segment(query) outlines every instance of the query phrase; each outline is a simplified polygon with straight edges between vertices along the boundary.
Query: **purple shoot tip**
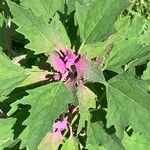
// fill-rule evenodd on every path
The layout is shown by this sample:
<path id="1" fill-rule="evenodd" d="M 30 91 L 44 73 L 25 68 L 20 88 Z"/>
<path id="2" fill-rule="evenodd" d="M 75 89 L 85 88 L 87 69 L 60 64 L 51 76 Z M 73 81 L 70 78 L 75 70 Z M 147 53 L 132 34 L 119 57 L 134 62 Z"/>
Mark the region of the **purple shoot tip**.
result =
<path id="1" fill-rule="evenodd" d="M 82 78 L 86 72 L 86 71 L 88 67 L 88 63 L 87 59 L 83 56 L 74 54 L 72 50 L 68 49 L 64 49 L 62 50 L 56 51 L 51 54 L 51 63 L 53 67 L 53 68 L 58 72 L 54 74 L 54 80 L 60 80 L 67 81 L 69 79 L 71 81 L 72 81 L 78 78 Z"/>
<path id="2" fill-rule="evenodd" d="M 67 122 L 68 117 L 64 117 L 66 118 L 62 118 L 61 120 L 56 121 L 53 125 L 53 132 L 60 132 L 67 128 L 67 126 L 68 120 Z"/>

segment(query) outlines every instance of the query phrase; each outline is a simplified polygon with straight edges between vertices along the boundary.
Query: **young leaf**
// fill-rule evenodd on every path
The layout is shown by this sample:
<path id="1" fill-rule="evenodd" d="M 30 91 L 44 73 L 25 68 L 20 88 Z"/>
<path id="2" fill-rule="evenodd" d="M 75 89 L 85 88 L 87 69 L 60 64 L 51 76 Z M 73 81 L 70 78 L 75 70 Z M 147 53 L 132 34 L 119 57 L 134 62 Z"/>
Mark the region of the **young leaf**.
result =
<path id="1" fill-rule="evenodd" d="M 114 26 L 113 26 L 117 18 L 121 12 L 122 11 L 127 7 L 127 1 L 125 0 L 119 1 L 121 0 L 104 0 L 106 1 L 100 0 L 92 0 L 94 1 L 89 1 L 89 3 L 85 3 L 82 5 L 81 5 L 78 3 L 76 3 L 76 18 L 79 25 L 79 30 L 83 45 L 87 44 L 94 43 L 105 40 L 111 34 L 115 31 Z"/>
<path id="2" fill-rule="evenodd" d="M 89 113 L 89 108 L 95 108 L 96 106 L 96 95 L 89 89 L 83 85 L 79 85 L 77 94 L 79 101 L 79 106 L 80 118 L 78 128 L 78 132 L 80 132 L 83 126 L 84 127 L 85 125 L 85 121 L 88 120 L 90 114 Z"/>
<path id="3" fill-rule="evenodd" d="M 75 150 L 80 149 L 78 147 L 78 143 L 76 139 L 75 140 L 75 136 L 74 138 L 71 134 L 70 136 L 63 145 L 62 150 Z"/>
<path id="4" fill-rule="evenodd" d="M 105 49 L 104 46 L 104 42 L 96 42 L 98 43 L 87 44 L 84 46 L 82 48 L 81 52 L 86 55 L 87 58 L 92 59 L 100 56 L 104 53 Z"/>
<path id="5" fill-rule="evenodd" d="M 106 96 L 107 94 L 108 109 L 106 119 L 107 117 L 107 127 L 114 125 L 118 134 L 122 139 L 123 135 L 123 131 L 127 125 L 131 125 L 135 130 L 140 132 L 144 136 L 149 138 L 150 136 L 149 128 L 150 124 L 150 102 L 149 104 L 150 99 L 150 95 L 148 92 L 148 85 L 149 85 L 148 81 L 145 81 L 137 79 L 133 76 L 127 72 L 122 74 L 121 74 L 113 78 L 108 82 Z"/>
<path id="6" fill-rule="evenodd" d="M 104 76 L 100 67 L 92 62 L 90 62 L 88 66 L 88 69 L 84 77 L 87 81 L 92 82 L 97 82 L 105 84 L 106 82 Z"/>
<path id="7" fill-rule="evenodd" d="M 63 142 L 63 136 L 60 132 L 56 132 L 52 133 L 48 132 L 47 134 L 43 139 L 38 148 L 38 150 L 54 150 L 58 149 L 59 145 Z"/>
<path id="8" fill-rule="evenodd" d="M 26 79 L 29 74 L 24 70 L 20 67 L 15 65 L 7 58 L 1 55 L 0 56 L 0 83 L 1 87 L 0 85 L 0 95 L 5 95 L 12 91 L 12 90 L 16 88 L 16 86 L 20 84 L 24 79 Z"/>
<path id="9" fill-rule="evenodd" d="M 31 91 L 29 91 L 29 95 L 25 97 L 20 101 L 16 102 L 27 105 L 31 105 L 30 115 L 28 119 L 22 124 L 27 125 L 27 126 L 23 132 L 19 137 L 22 140 L 21 147 L 27 146 L 29 149 L 36 150 L 41 141 L 44 137 L 48 131 L 52 131 L 52 125 L 55 120 L 59 115 L 67 110 L 68 103 L 72 103 L 75 102 L 72 93 L 70 93 L 66 86 L 63 83 L 59 82 L 55 82 L 35 89 Z"/>
<path id="10" fill-rule="evenodd" d="M 52 49 L 58 47 L 62 46 L 70 46 L 70 42 L 65 30 L 62 24 L 59 19 L 58 15 L 55 15 L 55 16 L 50 24 L 44 21 L 43 17 L 39 17 L 34 14 L 31 9 L 24 9 L 23 7 L 16 4 L 14 2 L 8 1 L 9 6 L 12 14 L 14 18 L 13 17 L 13 22 L 17 24 L 19 26 L 17 30 L 19 32 L 25 35 L 25 37 L 31 42 L 25 46 L 27 48 L 35 51 L 36 54 L 41 53 L 49 52 L 55 49 Z"/>

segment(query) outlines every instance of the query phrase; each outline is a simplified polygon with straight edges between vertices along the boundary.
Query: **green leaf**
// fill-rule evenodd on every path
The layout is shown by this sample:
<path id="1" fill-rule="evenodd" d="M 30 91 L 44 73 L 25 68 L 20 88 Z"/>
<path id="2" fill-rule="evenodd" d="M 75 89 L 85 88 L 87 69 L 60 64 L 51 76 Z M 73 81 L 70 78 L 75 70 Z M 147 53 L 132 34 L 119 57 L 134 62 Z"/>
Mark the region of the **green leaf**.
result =
<path id="1" fill-rule="evenodd" d="M 150 34 L 150 21 L 149 19 L 146 23 L 147 29 L 141 37 L 140 40 L 141 44 L 150 45 L 150 40 L 149 42 Z"/>
<path id="2" fill-rule="evenodd" d="M 47 80 L 46 75 L 50 75 L 49 74 L 51 75 L 52 73 L 45 70 L 41 70 L 37 67 L 34 66 L 32 69 L 26 69 L 29 73 L 30 71 L 30 75 L 18 86 L 22 86 L 20 87 L 33 84 L 38 82 L 45 81 Z"/>
<path id="3" fill-rule="evenodd" d="M 149 58 L 150 52 L 149 46 L 143 46 L 141 45 L 142 29 L 143 31 L 142 25 L 143 27 L 143 22 L 139 16 L 136 16 L 132 21 L 132 22 L 127 18 L 120 19 L 116 24 L 116 27 L 118 31 L 119 32 L 115 34 L 113 38 L 118 40 L 114 43 L 114 45 L 110 53 L 105 61 L 105 65 L 104 69 L 106 69 L 118 72 L 119 73 L 123 72 L 123 71 L 135 66 L 140 65 L 146 63 Z M 121 21 L 123 21 L 124 25 L 122 25 Z"/>
<path id="4" fill-rule="evenodd" d="M 0 119 L 0 130 L 1 128 L 0 137 L 0 149 L 4 149 L 4 147 L 7 147 L 8 143 L 13 140 L 13 132 L 12 128 L 15 122 L 15 119 Z"/>
<path id="5" fill-rule="evenodd" d="M 146 62 L 150 60 L 150 49 L 149 51 L 150 46 L 146 46 L 142 48 L 140 52 L 139 50 L 139 54 L 135 57 L 138 57 L 134 59 L 125 66 L 125 70 L 129 69 L 129 68 L 137 66 L 142 65 L 146 63 L 148 63 Z"/>
<path id="6" fill-rule="evenodd" d="M 6 46 L 6 33 L 5 20 L 4 15 L 3 17 L 2 13 L 0 13 L 0 36 L 1 34 L 0 43 L 0 47 L 5 48 Z M 1 48 L 0 50 L 1 51 Z M 1 53 L 2 52 L 0 52 L 0 53 Z"/>
<path id="7" fill-rule="evenodd" d="M 106 60 L 104 69 L 106 69 L 118 72 L 120 73 L 134 66 L 136 66 L 144 63 L 147 62 L 148 58 L 148 57 L 150 54 L 150 46 L 148 46 L 142 47 L 142 46 L 137 44 L 135 39 L 131 39 L 133 40 L 124 40 L 120 41 L 114 45 L 110 54 Z"/>
<path id="8" fill-rule="evenodd" d="M 21 0 L 21 4 L 25 9 L 29 9 L 30 8 L 32 10 L 34 14 L 38 16 L 42 16 L 46 22 L 49 22 L 49 19 L 53 17 L 53 15 L 57 12 L 55 11 L 61 10 L 61 9 L 63 5 L 62 1 L 61 3 L 62 0 L 35 0 L 37 1 L 31 0 Z"/>
<path id="9" fill-rule="evenodd" d="M 126 25 L 123 25 L 126 27 L 126 31 L 125 34 L 121 34 L 124 36 L 129 39 L 130 39 L 134 38 L 139 40 L 140 42 L 141 31 L 142 33 L 143 29 L 144 22 L 141 17 L 142 16 L 137 16 L 139 15 L 135 16 L 135 18 L 131 21 L 129 17 L 128 20 L 128 21 Z"/>
<path id="10" fill-rule="evenodd" d="M 126 150 L 149 150 L 150 148 L 150 144 L 149 140 L 148 140 L 143 136 L 141 134 L 137 133 L 132 134 L 132 136 L 130 137 L 125 133 L 123 140 L 123 145 L 124 145 Z"/>
<path id="11" fill-rule="evenodd" d="M 123 135 L 123 131 L 127 125 L 131 125 L 135 131 L 141 132 L 143 136 L 150 138 L 150 132 L 148 132 L 150 124 L 150 102 L 149 104 L 150 98 L 150 93 L 149 95 L 148 90 L 149 82 L 138 79 L 133 76 L 128 72 L 127 72 L 116 76 L 108 81 L 108 84 L 106 88 L 107 89 L 106 96 L 107 94 L 107 99 L 108 109 L 106 119 L 107 117 L 107 127 L 114 125 L 118 134 L 122 139 Z"/>
<path id="12" fill-rule="evenodd" d="M 70 136 L 63 145 L 62 148 L 62 150 L 78 150 L 79 149 L 78 146 L 79 145 L 76 139 L 74 139 L 76 138 L 72 136 L 74 135 L 70 135 Z"/>
<path id="13" fill-rule="evenodd" d="M 54 82 L 56 83 L 51 83 L 47 85 L 29 91 L 29 95 L 25 97 L 21 100 L 16 102 L 17 104 L 19 103 L 27 105 L 31 105 L 30 114 L 30 115 L 27 119 L 23 124 L 27 126 L 20 136 L 19 137 L 22 141 L 21 145 L 22 149 L 25 146 L 29 147 L 29 149 L 36 150 L 41 141 L 44 137 L 48 131 L 52 131 L 52 125 L 55 120 L 59 115 L 60 114 L 66 111 L 68 107 L 68 103 L 72 103 L 74 102 L 74 98 L 72 94 L 69 90 L 63 83 L 59 82 Z"/>
<path id="14" fill-rule="evenodd" d="M 147 65 L 147 67 L 142 76 L 142 80 L 143 79 L 145 80 L 150 79 L 150 61 Z"/>
<path id="15" fill-rule="evenodd" d="M 49 52 L 59 47 L 64 46 L 70 47 L 70 42 L 65 30 L 62 24 L 59 19 L 58 15 L 54 15 L 56 16 L 52 19 L 51 25 L 44 21 L 44 20 L 42 16 L 39 17 L 34 14 L 31 9 L 25 9 L 22 7 L 10 1 L 8 1 L 9 6 L 12 14 L 14 18 L 13 19 L 12 21 L 19 26 L 17 30 L 19 32 L 25 35 L 25 39 L 26 38 L 31 42 L 25 46 L 27 48 L 35 51 L 36 54 L 41 53 Z"/>
<path id="16" fill-rule="evenodd" d="M 0 95 L 0 102 L 3 102 L 7 97 L 2 95 L 1 97 Z"/>
<path id="17" fill-rule="evenodd" d="M 75 11 L 76 8 L 75 7 L 76 2 L 83 3 L 84 3 L 88 0 L 84 1 L 86 0 L 67 0 L 66 3 L 68 8 L 67 11 L 68 15 L 69 14 L 74 11 Z"/>
<path id="18" fill-rule="evenodd" d="M 99 121 L 95 122 L 91 122 L 89 118 L 88 122 L 87 133 L 87 139 L 86 148 L 90 149 L 91 150 L 96 150 L 98 149 L 100 145 L 104 146 L 106 150 L 114 149 L 115 150 L 124 150 L 123 146 L 122 146 L 120 141 L 117 139 L 116 135 L 111 135 L 107 134 L 103 128 L 103 126 L 101 122 Z"/>
<path id="19" fill-rule="evenodd" d="M 104 146 L 99 146 L 98 150 L 105 150 Z M 95 150 L 97 149 L 92 149 Z"/>
<path id="20" fill-rule="evenodd" d="M 87 44 L 84 46 L 83 47 L 81 52 L 86 55 L 86 57 L 90 59 L 98 57 L 102 55 L 104 51 L 104 43 L 102 42 L 96 42 L 98 43 Z"/>
<path id="21" fill-rule="evenodd" d="M 91 61 L 88 65 L 88 69 L 87 72 L 86 72 L 84 77 L 85 79 L 86 80 L 90 82 L 97 82 L 105 84 L 106 82 L 104 76 L 100 67 L 92 62 Z"/>
<path id="22" fill-rule="evenodd" d="M 80 4 L 86 4 L 87 5 L 92 1 L 94 0 L 68 0 L 64 2 L 66 3 L 68 8 L 67 9 L 67 13 L 69 14 L 74 11 L 76 10 L 76 2 L 78 2 Z"/>
<path id="23" fill-rule="evenodd" d="M 144 22 L 141 17 L 142 16 L 137 15 L 131 20 L 132 19 L 128 16 L 124 17 L 119 17 L 117 21 L 115 23 L 115 28 L 117 31 L 113 36 L 114 40 L 117 41 L 125 39 L 137 39 L 137 41 L 141 41 L 140 40 L 140 38 L 142 34 L 141 33 L 143 32 L 143 28 Z M 139 43 L 141 42 L 137 42 Z"/>
<path id="24" fill-rule="evenodd" d="M 1 46 L 0 49 L 0 55 L 5 57 L 6 56 L 3 52 L 3 50 Z"/>
<path id="25" fill-rule="evenodd" d="M 109 35 L 115 32 L 114 26 L 113 26 L 117 18 L 121 12 L 122 11 L 127 7 L 127 1 L 125 0 L 119 1 L 121 0 L 104 0 L 106 1 L 100 0 L 92 0 L 94 1 L 89 1 L 89 3 L 85 3 L 82 5 L 81 5 L 78 3 L 76 3 L 76 18 L 79 25 L 79 30 L 83 45 L 93 43 L 102 41 L 108 38 Z"/>
<path id="26" fill-rule="evenodd" d="M 12 91 L 12 90 L 16 88 L 17 84 L 18 85 L 29 75 L 25 70 L 18 66 L 12 63 L 11 62 L 10 60 L 5 57 L 1 55 L 0 56 L 0 83 L 1 87 L 0 88 L 0 95 L 5 95 Z"/>
<path id="27" fill-rule="evenodd" d="M 88 120 L 90 114 L 89 113 L 89 108 L 95 108 L 96 106 L 96 95 L 89 89 L 83 85 L 79 85 L 78 87 L 78 91 L 77 93 L 79 104 L 79 108 L 80 118 L 78 128 L 78 132 L 80 132 L 83 126 L 84 127 L 85 125 L 85 121 Z"/>

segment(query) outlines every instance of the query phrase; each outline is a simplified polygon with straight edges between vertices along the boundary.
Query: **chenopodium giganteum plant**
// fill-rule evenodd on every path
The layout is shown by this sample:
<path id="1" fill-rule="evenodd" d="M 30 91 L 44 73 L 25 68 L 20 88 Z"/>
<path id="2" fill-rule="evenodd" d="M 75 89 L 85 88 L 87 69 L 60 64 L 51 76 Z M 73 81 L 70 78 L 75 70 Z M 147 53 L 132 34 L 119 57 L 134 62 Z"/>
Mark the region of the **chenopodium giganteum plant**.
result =
<path id="1" fill-rule="evenodd" d="M 4 149 L 55 150 L 59 149 L 66 150 L 78 149 L 99 150 L 103 149 L 112 150 L 150 149 L 150 134 L 149 130 L 150 124 L 150 42 L 150 20 L 145 20 L 138 14 L 124 16 L 122 12 L 130 7 L 130 3 L 125 0 L 73 0 L 47 0 L 43 1 L 39 0 L 22 0 L 14 2 L 9 0 L 1 2 L 0 21 L 0 99 L 0 149 Z"/>

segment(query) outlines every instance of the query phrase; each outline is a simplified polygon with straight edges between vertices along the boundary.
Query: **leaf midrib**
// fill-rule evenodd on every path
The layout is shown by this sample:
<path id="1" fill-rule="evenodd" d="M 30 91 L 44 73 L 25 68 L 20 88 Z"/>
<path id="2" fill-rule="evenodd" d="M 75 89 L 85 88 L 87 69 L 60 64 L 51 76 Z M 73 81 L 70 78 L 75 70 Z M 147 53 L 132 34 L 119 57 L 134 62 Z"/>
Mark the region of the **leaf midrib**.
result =
<path id="1" fill-rule="evenodd" d="M 48 40 L 49 38 L 46 37 L 41 31 L 34 23 L 35 22 L 33 22 L 29 19 L 28 18 L 27 13 L 23 13 L 22 10 L 26 11 L 25 10 L 25 9 L 24 9 L 20 6 L 15 6 L 16 4 L 12 4 L 15 5 L 12 7 L 16 7 L 20 8 L 15 10 L 19 11 L 24 17 L 25 15 L 26 20 L 30 22 L 33 26 L 35 29 L 36 27 L 36 29 L 40 34 L 47 42 L 51 44 L 51 42 L 52 41 Z M 30 10 L 32 12 L 33 16 L 34 16 L 39 19 L 39 18 L 43 20 L 41 21 L 43 21 L 45 25 L 47 25 L 45 21 L 40 17 L 36 16 L 32 10 L 31 9 L 27 9 L 29 11 Z M 18 24 L 17 22 L 18 22 L 16 18 L 16 16 L 13 20 Z M 24 29 L 20 26 L 17 30 L 21 29 L 20 30 Z M 13 3 L 12 1 L 11 3 Z"/>
<path id="2" fill-rule="evenodd" d="M 109 7 L 110 8 L 113 2 L 114 4 L 115 0 L 111 2 L 110 6 L 106 9 L 105 10 L 103 14 L 102 16 L 101 14 L 101 17 L 97 22 L 93 28 L 91 30 L 89 34 L 83 42 L 85 46 L 86 42 L 86 41 L 90 36 L 98 24 L 102 19 L 106 13 Z M 87 16 L 86 17 L 87 19 Z M 84 25 L 85 27 L 85 24 Z"/>

